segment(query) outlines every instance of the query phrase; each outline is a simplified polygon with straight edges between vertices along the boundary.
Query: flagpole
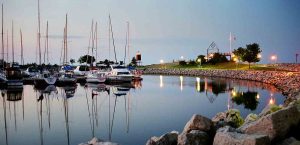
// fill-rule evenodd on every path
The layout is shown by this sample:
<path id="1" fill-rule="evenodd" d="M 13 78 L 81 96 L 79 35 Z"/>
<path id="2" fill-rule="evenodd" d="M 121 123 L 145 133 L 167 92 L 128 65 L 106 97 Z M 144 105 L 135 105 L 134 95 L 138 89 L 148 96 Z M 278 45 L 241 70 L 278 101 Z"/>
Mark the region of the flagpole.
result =
<path id="1" fill-rule="evenodd" d="M 231 32 L 230 33 L 230 39 L 229 37 L 230 45 L 230 54 L 233 52 L 231 51 L 232 49 L 232 44 L 231 43 L 232 39 Z"/>

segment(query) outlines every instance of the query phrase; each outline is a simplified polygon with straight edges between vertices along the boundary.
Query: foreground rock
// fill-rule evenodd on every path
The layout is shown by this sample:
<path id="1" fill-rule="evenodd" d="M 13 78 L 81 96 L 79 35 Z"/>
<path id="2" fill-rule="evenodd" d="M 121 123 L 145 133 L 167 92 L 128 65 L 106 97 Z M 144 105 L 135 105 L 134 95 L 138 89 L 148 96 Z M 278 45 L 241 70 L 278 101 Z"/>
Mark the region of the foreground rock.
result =
<path id="1" fill-rule="evenodd" d="M 272 140 L 276 140 L 284 138 L 292 128 L 298 125 L 300 121 L 300 110 L 296 109 L 298 108 L 296 107 L 300 105 L 291 105 L 286 108 L 277 111 L 272 113 L 265 116 L 263 116 L 256 121 L 246 124 L 245 124 L 239 128 L 239 130 L 247 134 L 263 134 L 268 136 Z"/>
<path id="2" fill-rule="evenodd" d="M 206 132 L 198 130 L 192 130 L 188 133 L 184 132 L 178 136 L 178 145 L 209 145 L 210 143 L 209 135 Z"/>
<path id="3" fill-rule="evenodd" d="M 146 144 L 147 145 L 177 145 L 178 132 L 174 131 L 171 132 L 166 134 L 165 134 L 160 137 L 150 137 L 152 138 L 148 140 Z"/>
<path id="4" fill-rule="evenodd" d="M 236 109 L 230 109 L 230 110 L 223 112 L 218 113 L 217 115 L 212 118 L 212 122 L 214 123 L 216 129 L 221 128 L 219 127 L 223 127 L 227 125 L 228 125 L 232 127 L 236 128 L 242 125 L 244 121 L 242 117 L 241 116 L 240 111 Z"/>
<path id="5" fill-rule="evenodd" d="M 213 124 L 211 120 L 203 116 L 194 114 L 192 117 L 187 123 L 184 128 L 183 132 L 188 133 L 192 130 L 198 130 L 206 132 L 210 132 L 212 130 L 213 126 Z"/>
<path id="6" fill-rule="evenodd" d="M 296 139 L 292 137 L 291 137 L 287 139 L 286 139 L 276 145 L 300 145 L 300 141 L 299 141 Z"/>
<path id="7" fill-rule="evenodd" d="M 82 143 L 78 145 L 119 145 L 116 143 L 105 141 L 100 140 L 95 137 L 92 139 L 92 140 L 86 143 Z"/>
<path id="8" fill-rule="evenodd" d="M 217 132 L 214 139 L 213 145 L 269 145 L 270 143 L 268 136 L 264 135 L 258 135 L 254 134 L 252 135 L 244 134 L 236 132 L 236 130 L 228 126 L 221 128 L 217 131 Z"/>

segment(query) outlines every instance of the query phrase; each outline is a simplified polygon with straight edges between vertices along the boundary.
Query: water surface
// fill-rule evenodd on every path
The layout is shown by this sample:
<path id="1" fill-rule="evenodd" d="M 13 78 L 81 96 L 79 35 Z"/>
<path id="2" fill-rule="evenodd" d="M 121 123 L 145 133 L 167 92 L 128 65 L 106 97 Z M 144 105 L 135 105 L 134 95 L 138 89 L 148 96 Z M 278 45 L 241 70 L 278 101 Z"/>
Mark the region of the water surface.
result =
<path id="1" fill-rule="evenodd" d="M 124 145 L 143 144 L 152 136 L 159 136 L 167 132 L 174 130 L 181 132 L 185 124 L 191 117 L 195 113 L 211 118 L 217 113 L 231 108 L 235 108 L 240 110 L 243 117 L 250 113 L 258 113 L 269 103 L 283 104 L 284 98 L 274 87 L 257 82 L 225 79 L 215 78 L 171 76 L 144 76 L 144 81 L 119 86 L 97 85 L 79 85 L 76 87 L 59 87 L 49 86 L 43 90 L 39 90 L 30 85 L 26 85 L 23 90 L 1 90 L 0 104 L 0 144 L 17 145 L 26 145 L 41 144 L 45 145 L 62 144 L 77 144 L 91 140 L 94 136 L 103 140 L 110 140 Z"/>

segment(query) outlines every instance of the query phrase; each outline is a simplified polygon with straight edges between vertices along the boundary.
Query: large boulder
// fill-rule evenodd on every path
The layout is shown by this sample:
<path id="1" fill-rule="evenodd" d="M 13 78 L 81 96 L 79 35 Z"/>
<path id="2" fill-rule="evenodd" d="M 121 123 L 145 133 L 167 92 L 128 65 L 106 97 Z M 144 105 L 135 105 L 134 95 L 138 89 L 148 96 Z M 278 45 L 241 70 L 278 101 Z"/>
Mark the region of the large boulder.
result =
<path id="1" fill-rule="evenodd" d="M 272 113 L 265 116 L 263 116 L 256 121 L 242 125 L 239 129 L 241 131 L 247 134 L 261 134 L 268 135 L 271 140 L 276 139 L 274 140 L 281 139 L 287 135 L 287 134 L 291 129 L 293 127 L 298 125 L 300 120 L 300 110 L 297 109 L 298 104 L 294 104 L 296 105 L 291 105 L 286 108 L 277 111 Z"/>
<path id="2" fill-rule="evenodd" d="M 237 133 L 235 129 L 228 126 L 221 128 L 217 131 L 217 132 L 214 138 L 213 145 L 269 145 L 270 143 L 269 137 L 265 135 L 251 134 L 253 135 L 243 134 L 238 132 Z"/>
<path id="3" fill-rule="evenodd" d="M 278 145 L 300 145 L 300 141 L 299 141 L 293 137 L 289 137 L 291 138 L 288 138 L 279 143 L 276 144 Z"/>
<path id="4" fill-rule="evenodd" d="M 245 123 L 244 121 L 245 124 L 256 121 L 258 118 L 259 117 L 255 114 L 253 113 L 250 113 L 250 115 L 249 113 L 245 119 Z"/>
<path id="5" fill-rule="evenodd" d="M 194 114 L 192 117 L 187 123 L 184 128 L 183 132 L 188 133 L 192 130 L 198 130 L 206 132 L 210 132 L 212 130 L 213 126 L 213 124 L 211 120 L 203 116 Z"/>
<path id="6" fill-rule="evenodd" d="M 87 142 L 88 143 L 82 143 L 78 145 L 119 145 L 116 143 L 105 141 L 103 141 L 95 137 L 94 138 Z"/>
<path id="7" fill-rule="evenodd" d="M 172 132 L 165 134 L 160 137 L 152 137 L 147 141 L 146 145 L 177 145 L 178 132 L 176 131 L 172 131 Z"/>
<path id="8" fill-rule="evenodd" d="M 210 139 L 207 133 L 202 131 L 196 130 L 192 130 L 188 133 L 184 132 L 178 136 L 178 145 L 209 145 L 210 143 Z"/>

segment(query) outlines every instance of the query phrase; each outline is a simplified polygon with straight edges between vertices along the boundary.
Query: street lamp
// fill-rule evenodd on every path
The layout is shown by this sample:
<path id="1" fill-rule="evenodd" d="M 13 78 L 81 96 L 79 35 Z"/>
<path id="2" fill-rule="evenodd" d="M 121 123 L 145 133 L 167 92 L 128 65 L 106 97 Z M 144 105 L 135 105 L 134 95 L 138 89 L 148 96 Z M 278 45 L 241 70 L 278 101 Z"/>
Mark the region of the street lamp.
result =
<path id="1" fill-rule="evenodd" d="M 198 58 L 197 61 L 200 65 L 201 68 L 201 62 L 202 64 L 201 58 Z"/>
<path id="2" fill-rule="evenodd" d="M 236 64 L 236 69 L 237 71 L 238 62 L 238 58 L 234 57 L 233 60 Z"/>
<path id="3" fill-rule="evenodd" d="M 275 68 L 275 72 L 276 70 L 276 69 L 275 65 L 277 61 L 277 56 L 276 55 L 272 55 L 271 57 L 271 61 L 273 61 L 273 65 Z"/>
<path id="4" fill-rule="evenodd" d="M 161 58 L 160 63 L 160 64 L 163 69 L 163 66 L 164 60 L 162 59 Z"/>
<path id="5" fill-rule="evenodd" d="M 257 58 L 261 58 L 263 56 L 259 53 L 257 56 Z"/>

